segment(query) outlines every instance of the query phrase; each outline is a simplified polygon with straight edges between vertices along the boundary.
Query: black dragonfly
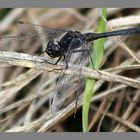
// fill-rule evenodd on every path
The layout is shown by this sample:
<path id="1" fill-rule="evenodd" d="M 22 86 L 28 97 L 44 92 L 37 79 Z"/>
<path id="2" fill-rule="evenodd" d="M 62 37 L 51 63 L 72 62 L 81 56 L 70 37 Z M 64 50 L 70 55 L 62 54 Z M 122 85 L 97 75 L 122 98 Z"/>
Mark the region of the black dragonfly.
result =
<path id="1" fill-rule="evenodd" d="M 120 36 L 133 35 L 139 33 L 140 33 L 140 28 L 131 28 L 118 30 L 109 32 L 97 33 L 87 32 L 89 33 L 82 33 L 79 31 L 72 30 L 68 30 L 54 29 L 34 24 L 28 23 L 27 23 L 20 21 L 19 24 L 24 26 L 22 27 L 28 27 L 33 29 L 33 32 L 23 32 L 19 35 L 17 36 L 5 37 L 0 38 L 2 39 L 4 38 L 12 40 L 25 40 L 28 38 L 38 38 L 45 37 L 46 40 L 45 45 L 45 50 L 40 54 L 44 53 L 48 54 L 51 58 L 58 58 L 55 63 L 51 63 L 51 64 L 56 65 L 61 59 L 63 57 L 65 65 L 66 70 L 69 66 L 69 62 L 79 65 L 79 71 L 81 71 L 82 65 L 87 65 L 91 61 L 94 69 L 94 66 L 92 58 L 91 56 L 92 50 L 91 44 L 92 46 L 93 41 L 101 38 L 105 38 L 113 36 Z M 84 78 L 81 73 L 82 72 L 79 72 L 79 76 L 71 75 L 67 75 L 62 72 L 62 73 L 57 82 L 56 90 L 53 93 L 50 99 L 51 112 L 54 114 L 63 106 L 65 100 L 69 97 L 69 93 L 71 93 L 71 88 L 69 87 L 73 84 L 74 84 L 73 88 L 76 92 L 77 89 L 77 95 L 76 97 L 78 98 L 81 88 L 81 83 L 83 83 L 84 79 Z M 35 29 L 40 30 L 40 34 L 36 32 Z M 75 54 L 79 55 L 75 57 L 74 53 Z M 76 83 L 77 80 L 81 82 Z"/>

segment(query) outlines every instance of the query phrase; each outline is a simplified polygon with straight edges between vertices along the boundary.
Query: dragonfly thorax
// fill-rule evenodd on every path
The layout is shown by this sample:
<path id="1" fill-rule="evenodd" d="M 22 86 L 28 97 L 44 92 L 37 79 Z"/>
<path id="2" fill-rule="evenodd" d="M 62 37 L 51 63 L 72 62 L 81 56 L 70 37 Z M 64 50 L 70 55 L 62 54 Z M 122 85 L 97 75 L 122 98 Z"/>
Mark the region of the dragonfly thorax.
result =
<path id="1" fill-rule="evenodd" d="M 47 47 L 45 51 L 49 56 L 53 58 L 56 57 L 64 56 L 65 52 L 66 54 L 69 48 L 71 51 L 78 48 L 83 44 L 84 40 L 84 36 L 78 31 L 70 31 L 72 30 L 68 31 L 66 34 L 65 33 L 59 41 L 57 41 L 53 40 L 48 42 Z"/>

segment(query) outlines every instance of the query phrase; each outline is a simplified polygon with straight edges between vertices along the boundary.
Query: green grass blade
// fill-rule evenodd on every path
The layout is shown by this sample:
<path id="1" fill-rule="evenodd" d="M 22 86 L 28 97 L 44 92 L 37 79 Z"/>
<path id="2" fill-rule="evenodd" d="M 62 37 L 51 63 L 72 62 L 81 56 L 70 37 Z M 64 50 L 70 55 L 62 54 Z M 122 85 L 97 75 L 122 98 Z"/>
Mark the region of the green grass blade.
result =
<path id="1" fill-rule="evenodd" d="M 84 95 L 83 99 L 82 118 L 83 132 L 87 132 L 88 130 L 88 114 L 90 105 L 91 97 L 93 96 L 93 92 L 94 86 L 96 82 L 96 81 L 92 79 L 88 79 L 86 83 Z M 104 45 L 105 39 L 100 39 L 96 41 L 94 41 L 93 50 L 92 59 L 93 57 L 94 65 L 95 69 L 99 69 L 100 65 L 101 64 L 104 53 Z M 97 32 L 104 32 L 105 30 L 106 25 L 105 23 L 106 15 L 107 13 L 106 8 L 103 8 L 102 11 L 102 16 L 99 22 L 98 29 L 97 27 Z M 89 67 L 92 67 L 91 63 Z"/>

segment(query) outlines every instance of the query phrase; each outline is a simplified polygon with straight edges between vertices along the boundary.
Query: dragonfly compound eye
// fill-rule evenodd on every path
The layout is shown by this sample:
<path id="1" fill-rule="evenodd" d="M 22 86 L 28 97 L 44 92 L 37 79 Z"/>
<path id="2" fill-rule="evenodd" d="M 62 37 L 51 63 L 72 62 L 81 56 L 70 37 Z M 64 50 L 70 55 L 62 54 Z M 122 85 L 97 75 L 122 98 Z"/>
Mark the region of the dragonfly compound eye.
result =
<path id="1" fill-rule="evenodd" d="M 60 44 L 55 44 L 54 41 L 49 41 L 47 45 L 47 47 L 45 51 L 49 56 L 54 58 L 55 57 L 59 57 L 61 53 L 61 49 L 59 45 Z"/>

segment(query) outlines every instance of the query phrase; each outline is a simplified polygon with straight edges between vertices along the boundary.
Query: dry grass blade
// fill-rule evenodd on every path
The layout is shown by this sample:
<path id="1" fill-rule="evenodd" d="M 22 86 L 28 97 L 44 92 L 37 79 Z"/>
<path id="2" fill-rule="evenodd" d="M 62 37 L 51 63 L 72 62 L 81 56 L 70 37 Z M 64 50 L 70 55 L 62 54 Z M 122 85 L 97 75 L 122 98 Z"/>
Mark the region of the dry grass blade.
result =
<path id="1" fill-rule="evenodd" d="M 54 70 L 59 72 L 62 71 L 58 69 L 62 69 L 62 64 L 60 65 L 51 65 L 47 64 L 47 63 L 43 58 L 20 53 L 6 52 L 0 52 L 0 61 L 4 63 L 4 62 L 9 64 L 11 65 L 22 66 L 30 68 L 34 68 L 40 70 L 45 70 L 52 71 Z M 137 88 L 139 88 L 140 86 L 140 81 L 139 81 L 129 78 L 126 77 L 113 74 L 111 74 L 103 71 L 96 72 L 98 71 L 90 69 L 83 66 L 82 73 L 85 77 L 90 78 L 100 79 L 113 82 L 120 82 L 127 85 Z M 67 74 L 74 74 L 78 75 L 79 73 L 80 72 L 76 70 L 77 68 L 77 66 L 75 66 L 69 65 L 69 69 L 64 69 L 63 71 Z M 100 74 L 98 73 L 100 72 Z"/>

